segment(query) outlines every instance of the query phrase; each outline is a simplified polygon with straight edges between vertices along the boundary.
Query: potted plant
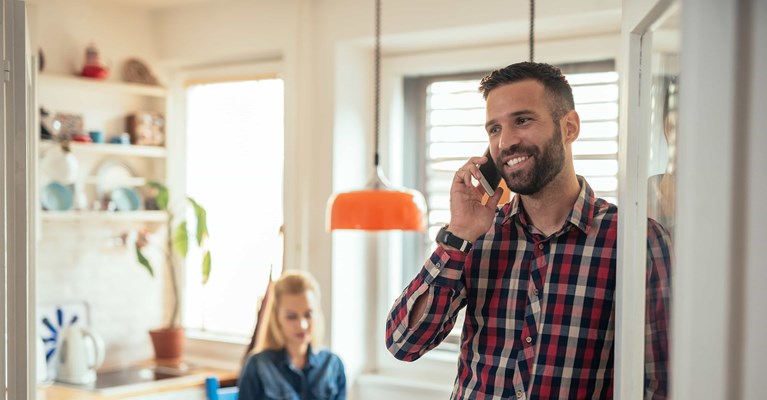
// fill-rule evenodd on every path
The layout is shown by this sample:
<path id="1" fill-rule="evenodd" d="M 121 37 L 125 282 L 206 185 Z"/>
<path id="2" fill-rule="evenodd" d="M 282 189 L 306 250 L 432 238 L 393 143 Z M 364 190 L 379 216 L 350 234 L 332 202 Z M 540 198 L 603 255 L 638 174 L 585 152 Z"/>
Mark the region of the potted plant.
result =
<path id="1" fill-rule="evenodd" d="M 165 263 L 169 271 L 172 295 L 172 307 L 170 317 L 164 328 L 150 330 L 150 335 L 154 347 L 156 359 L 170 361 L 178 361 L 183 353 L 184 339 L 184 331 L 178 321 L 180 305 L 178 274 L 180 264 L 186 256 L 189 248 L 190 240 L 187 228 L 187 221 L 183 220 L 174 228 L 175 218 L 169 206 L 169 193 L 166 186 L 158 182 L 150 181 L 146 186 L 156 193 L 156 208 L 165 211 L 168 215 L 166 227 L 166 243 L 163 247 L 165 255 Z M 193 207 L 196 230 L 194 237 L 194 242 L 203 252 L 201 267 L 203 285 L 207 282 L 211 269 L 211 256 L 206 244 L 208 238 L 207 219 L 207 212 L 200 204 L 190 197 L 186 197 L 188 204 Z M 138 262 L 154 277 L 155 269 L 148 258 L 144 255 L 143 250 L 148 244 L 147 232 L 141 231 L 138 236 L 136 243 L 136 254 Z"/>

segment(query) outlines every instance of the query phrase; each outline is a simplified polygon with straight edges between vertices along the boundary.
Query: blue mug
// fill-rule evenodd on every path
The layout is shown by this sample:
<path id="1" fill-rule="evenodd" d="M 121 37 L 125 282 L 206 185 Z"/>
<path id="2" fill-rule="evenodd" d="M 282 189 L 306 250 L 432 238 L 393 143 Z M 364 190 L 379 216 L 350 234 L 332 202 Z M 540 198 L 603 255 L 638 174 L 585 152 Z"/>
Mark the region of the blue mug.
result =
<path id="1" fill-rule="evenodd" d="M 103 143 L 104 141 L 104 136 L 103 132 L 99 131 L 92 131 L 88 133 L 93 143 Z"/>
<path id="2" fill-rule="evenodd" d="M 131 144 L 130 136 L 128 133 L 124 133 L 116 136 L 112 136 L 110 140 L 110 143 L 117 144 L 123 144 L 127 145 Z"/>

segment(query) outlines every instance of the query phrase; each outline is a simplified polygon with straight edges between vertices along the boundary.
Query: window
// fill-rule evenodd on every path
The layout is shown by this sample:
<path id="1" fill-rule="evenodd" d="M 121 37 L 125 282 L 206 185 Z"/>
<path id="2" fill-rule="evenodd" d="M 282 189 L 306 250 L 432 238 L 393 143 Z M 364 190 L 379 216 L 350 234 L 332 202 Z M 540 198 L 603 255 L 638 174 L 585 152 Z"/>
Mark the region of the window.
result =
<path id="1" fill-rule="evenodd" d="M 188 85 L 186 92 L 186 122 L 187 134 L 186 185 L 188 195 L 207 208 L 212 268 L 207 285 L 201 283 L 200 256 L 191 245 L 185 271 L 184 322 L 185 327 L 213 333 L 249 337 L 252 332 L 260 296 L 265 292 L 271 266 L 275 267 L 274 275 L 279 276 L 282 265 L 282 241 L 279 233 L 283 220 L 283 173 L 284 155 L 283 80 L 269 78 Z"/>
<path id="2" fill-rule="evenodd" d="M 410 121 L 406 129 L 415 140 L 411 145 L 422 148 L 415 164 L 420 176 L 419 186 L 427 199 L 429 233 L 422 236 L 421 248 L 405 246 L 402 276 L 402 287 L 406 286 L 435 247 L 436 232 L 450 219 L 449 192 L 454 172 L 472 156 L 482 155 L 489 142 L 484 128 L 485 114 L 485 102 L 478 90 L 481 74 L 409 78 L 405 79 L 405 93 L 413 95 L 405 101 L 406 110 L 420 110 L 405 121 Z M 612 61 L 559 65 L 573 89 L 575 105 L 581 120 L 580 136 L 573 144 L 573 154 L 576 173 L 585 177 L 598 196 L 616 204 L 618 184 L 618 103 L 619 97 L 618 76 Z M 445 350 L 457 349 L 463 323 L 461 314 L 452 333 L 439 348 Z"/>

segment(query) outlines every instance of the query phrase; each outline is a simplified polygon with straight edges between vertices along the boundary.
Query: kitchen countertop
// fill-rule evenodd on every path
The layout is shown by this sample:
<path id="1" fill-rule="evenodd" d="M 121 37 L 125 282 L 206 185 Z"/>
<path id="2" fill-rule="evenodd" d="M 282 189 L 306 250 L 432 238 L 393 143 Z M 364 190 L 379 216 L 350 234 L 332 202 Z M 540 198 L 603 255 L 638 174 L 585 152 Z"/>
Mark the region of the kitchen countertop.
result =
<path id="1" fill-rule="evenodd" d="M 199 375 L 199 379 L 186 379 L 181 383 L 164 383 L 153 388 L 133 391 L 112 395 L 106 395 L 95 391 L 68 386 L 55 384 L 43 387 L 38 387 L 36 392 L 38 400 L 100 400 L 115 399 L 136 398 L 137 396 L 182 390 L 187 389 L 192 389 L 196 387 L 203 388 L 205 378 L 209 376 L 217 376 L 221 381 L 232 380 L 237 380 L 237 372 L 206 368 L 195 368 L 189 371 L 192 374 Z"/>

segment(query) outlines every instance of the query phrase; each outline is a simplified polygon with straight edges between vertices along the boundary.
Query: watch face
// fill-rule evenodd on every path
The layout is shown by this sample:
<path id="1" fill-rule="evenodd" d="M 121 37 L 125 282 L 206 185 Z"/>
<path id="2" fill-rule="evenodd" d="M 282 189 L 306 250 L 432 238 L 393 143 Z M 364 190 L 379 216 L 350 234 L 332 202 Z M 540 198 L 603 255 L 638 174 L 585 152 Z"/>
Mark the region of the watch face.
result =
<path id="1" fill-rule="evenodd" d="M 446 239 L 447 233 L 445 226 L 438 231 L 438 232 L 436 236 L 436 240 L 439 241 L 443 241 Z"/>
<path id="2" fill-rule="evenodd" d="M 451 236 L 450 232 L 447 231 L 447 227 L 442 227 L 439 231 L 436 237 L 436 241 L 442 243 L 450 245 L 449 240 Z"/>

